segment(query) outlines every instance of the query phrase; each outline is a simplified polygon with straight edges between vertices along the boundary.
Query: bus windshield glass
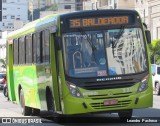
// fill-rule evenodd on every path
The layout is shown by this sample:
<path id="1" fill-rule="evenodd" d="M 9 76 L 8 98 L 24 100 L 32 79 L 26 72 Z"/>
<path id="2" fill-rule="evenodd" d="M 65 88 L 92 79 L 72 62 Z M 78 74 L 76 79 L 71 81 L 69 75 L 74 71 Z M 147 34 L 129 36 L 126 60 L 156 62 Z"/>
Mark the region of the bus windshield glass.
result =
<path id="1" fill-rule="evenodd" d="M 79 32 L 67 33 L 63 34 L 63 51 L 65 63 L 65 69 L 68 76 L 75 77 L 88 77 L 109 76 L 122 75 L 139 73 L 147 70 L 147 62 L 145 46 L 143 38 L 142 31 L 140 28 L 129 28 L 121 27 L 123 28 L 109 30 L 91 31 L 87 31 L 83 32 Z"/>

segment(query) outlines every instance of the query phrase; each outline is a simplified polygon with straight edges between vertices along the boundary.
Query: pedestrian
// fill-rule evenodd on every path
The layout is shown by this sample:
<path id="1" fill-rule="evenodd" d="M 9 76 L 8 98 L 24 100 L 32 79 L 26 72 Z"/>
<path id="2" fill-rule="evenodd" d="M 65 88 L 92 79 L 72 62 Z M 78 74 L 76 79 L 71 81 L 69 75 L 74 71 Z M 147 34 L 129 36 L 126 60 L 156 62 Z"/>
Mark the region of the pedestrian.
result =
<path id="1" fill-rule="evenodd" d="M 1 83 L 4 84 L 3 92 L 4 96 L 8 97 L 7 86 L 7 82 L 6 75 L 4 75 L 2 80 Z"/>

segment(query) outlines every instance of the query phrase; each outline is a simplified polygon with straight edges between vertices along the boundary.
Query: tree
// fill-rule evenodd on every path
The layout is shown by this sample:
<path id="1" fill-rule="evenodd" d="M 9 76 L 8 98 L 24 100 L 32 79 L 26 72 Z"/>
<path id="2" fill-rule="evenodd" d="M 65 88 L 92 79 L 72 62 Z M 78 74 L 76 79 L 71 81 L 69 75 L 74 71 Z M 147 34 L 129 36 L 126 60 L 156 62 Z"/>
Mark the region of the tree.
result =
<path id="1" fill-rule="evenodd" d="M 160 64 L 160 39 L 158 40 L 153 40 L 153 42 L 149 45 L 149 49 L 151 62 L 152 64 L 156 63 L 154 64 Z"/>
<path id="2" fill-rule="evenodd" d="M 0 63 L 2 64 L 1 67 L 5 69 L 6 69 L 6 59 L 0 59 Z"/>

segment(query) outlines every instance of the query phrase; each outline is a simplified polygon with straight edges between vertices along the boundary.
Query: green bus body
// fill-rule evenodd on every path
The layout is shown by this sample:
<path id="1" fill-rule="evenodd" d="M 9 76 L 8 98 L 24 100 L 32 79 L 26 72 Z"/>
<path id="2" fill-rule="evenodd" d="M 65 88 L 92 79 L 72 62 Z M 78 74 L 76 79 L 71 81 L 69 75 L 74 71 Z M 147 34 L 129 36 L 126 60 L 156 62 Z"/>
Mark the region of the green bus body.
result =
<path id="1" fill-rule="evenodd" d="M 140 108 L 152 107 L 153 97 L 152 85 L 151 74 L 150 63 L 148 55 L 147 46 L 147 42 L 143 27 L 140 18 L 139 21 L 132 19 L 141 25 L 146 51 L 147 61 L 147 70 L 139 73 L 120 75 L 107 76 L 91 77 L 87 73 L 88 78 L 86 77 L 71 77 L 66 74 L 64 58 L 62 33 L 77 32 L 79 27 L 83 27 L 87 32 L 87 30 L 92 31 L 91 27 L 95 29 L 98 27 L 101 29 L 107 28 L 112 30 L 111 26 L 115 24 L 113 22 L 109 26 L 105 26 L 105 24 L 100 23 L 98 24 L 97 20 L 89 24 L 85 27 L 82 23 L 77 21 L 78 25 L 74 24 L 69 24 L 69 20 L 73 18 L 73 20 L 76 19 L 86 17 L 90 18 L 98 16 L 97 15 L 101 16 L 103 12 L 103 18 L 105 14 L 113 17 L 121 15 L 123 16 L 126 14 L 130 15 L 131 14 L 139 16 L 135 11 L 105 10 L 97 10 L 93 11 L 79 12 L 69 14 L 57 15 L 51 15 L 33 22 L 29 23 L 19 30 L 13 32 L 9 34 L 8 39 L 8 46 L 7 51 L 8 55 L 7 76 L 9 95 L 9 99 L 13 102 L 20 104 L 20 92 L 23 88 L 25 102 L 25 106 L 42 110 L 47 110 L 47 99 L 52 99 L 52 104 L 54 105 L 56 113 L 65 114 L 80 114 L 84 113 L 117 111 Z M 50 31 L 49 36 L 50 45 L 49 48 L 50 57 L 49 63 L 34 63 L 14 64 L 14 55 L 13 57 L 14 49 L 14 39 L 17 39 L 23 36 L 30 35 L 44 30 L 47 29 Z M 76 85 L 77 90 L 79 91 L 82 97 L 73 96 L 70 92 L 67 82 L 70 82 Z M 139 88 L 143 79 L 147 74 L 148 76 L 147 88 L 143 91 L 138 91 Z M 117 83 L 120 87 L 115 86 L 110 87 L 105 87 L 105 82 L 113 85 Z M 132 85 L 128 86 L 122 86 L 124 82 L 125 84 L 130 83 L 129 78 L 132 82 Z M 96 86 L 92 89 L 84 87 L 92 86 L 92 81 Z M 108 102 L 113 102 L 115 99 L 119 102 L 114 104 Z M 102 84 L 105 88 L 99 88 Z M 82 84 L 83 86 L 77 83 L 84 83 L 87 85 Z M 118 24 L 115 26 L 120 26 L 123 24 Z M 105 105 L 105 100 L 107 102 Z M 111 105 L 106 105 L 109 103 Z M 100 22 L 102 22 L 99 18 Z"/>

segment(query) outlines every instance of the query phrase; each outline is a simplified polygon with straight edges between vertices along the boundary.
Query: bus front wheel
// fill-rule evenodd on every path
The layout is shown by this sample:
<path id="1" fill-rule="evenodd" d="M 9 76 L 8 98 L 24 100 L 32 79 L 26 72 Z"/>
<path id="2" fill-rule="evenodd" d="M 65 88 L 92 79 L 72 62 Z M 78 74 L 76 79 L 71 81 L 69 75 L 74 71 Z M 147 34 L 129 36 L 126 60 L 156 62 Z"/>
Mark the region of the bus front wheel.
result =
<path id="1" fill-rule="evenodd" d="M 24 93 L 22 89 L 20 91 L 20 103 L 22 115 L 27 116 L 31 115 L 32 113 L 32 108 L 25 106 L 25 104 Z"/>
<path id="2" fill-rule="evenodd" d="M 55 112 L 54 99 L 52 94 L 50 90 L 47 90 L 49 91 L 45 91 L 47 92 L 46 96 L 47 106 L 48 111 L 54 113 Z"/>
<path id="3" fill-rule="evenodd" d="M 127 119 L 131 119 L 133 111 L 132 109 L 128 110 L 125 110 L 118 112 L 119 117 L 121 121 L 126 121 Z"/>

